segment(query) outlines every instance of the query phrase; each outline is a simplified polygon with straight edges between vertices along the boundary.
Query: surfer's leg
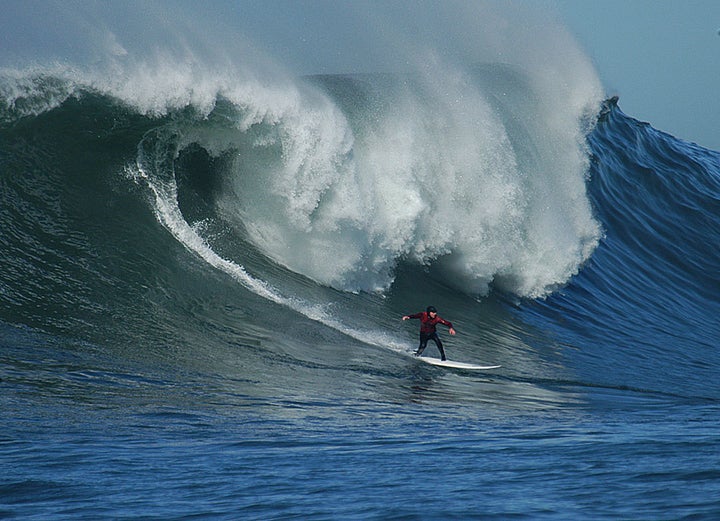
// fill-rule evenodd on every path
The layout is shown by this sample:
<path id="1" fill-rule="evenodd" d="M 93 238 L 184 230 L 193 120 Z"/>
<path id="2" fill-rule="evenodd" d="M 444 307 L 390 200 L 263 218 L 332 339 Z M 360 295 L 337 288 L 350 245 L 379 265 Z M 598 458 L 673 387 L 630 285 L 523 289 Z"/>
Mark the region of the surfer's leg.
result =
<path id="1" fill-rule="evenodd" d="M 418 349 L 415 354 L 415 356 L 420 356 L 423 352 L 427 345 L 429 338 L 427 335 L 421 332 L 420 335 L 420 343 Z"/>
<path id="2" fill-rule="evenodd" d="M 435 342 L 439 351 L 441 356 L 441 360 L 446 360 L 446 356 L 444 350 L 443 345 L 437 333 L 434 333 L 431 337 Z"/>

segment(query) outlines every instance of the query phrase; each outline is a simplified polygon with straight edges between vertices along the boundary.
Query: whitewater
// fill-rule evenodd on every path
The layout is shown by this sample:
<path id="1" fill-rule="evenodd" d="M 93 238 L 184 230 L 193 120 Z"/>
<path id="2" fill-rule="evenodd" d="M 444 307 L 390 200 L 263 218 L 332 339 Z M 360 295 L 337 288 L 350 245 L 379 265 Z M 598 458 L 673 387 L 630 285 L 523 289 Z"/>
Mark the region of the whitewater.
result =
<path id="1" fill-rule="evenodd" d="M 344 70 L 297 70 L 260 49 L 252 34 L 231 34 L 188 6 L 167 14 L 161 6 L 87 4 L 75 14 L 52 2 L 47 7 L 65 21 L 49 46 L 38 41 L 9 49 L 0 60 L 0 413 L 5 429 L 0 438 L 0 517 L 14 518 L 411 519 L 715 519 L 718 514 L 718 335 L 720 155 L 636 121 L 606 95 L 590 61 L 563 27 L 546 14 L 512 6 L 420 3 L 438 25 L 406 27 L 402 5 L 333 7 L 336 14 L 368 20 L 374 71 L 347 60 Z M 480 374 L 434 367 L 413 359 L 418 326 L 399 319 L 433 304 L 458 330 L 456 338 L 440 332 L 451 360 L 503 367 Z M 30 12 L 10 5 L 19 23 L 34 19 Z"/>

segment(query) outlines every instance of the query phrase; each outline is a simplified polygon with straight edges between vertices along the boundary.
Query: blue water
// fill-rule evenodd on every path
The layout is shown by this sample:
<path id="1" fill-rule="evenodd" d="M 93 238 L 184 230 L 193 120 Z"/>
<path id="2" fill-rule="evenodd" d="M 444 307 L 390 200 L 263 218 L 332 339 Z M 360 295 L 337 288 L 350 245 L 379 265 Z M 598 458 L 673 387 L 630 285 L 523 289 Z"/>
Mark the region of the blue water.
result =
<path id="1" fill-rule="evenodd" d="M 717 378 L 720 301 L 720 155 L 657 130 L 623 113 L 616 99 L 607 100 L 583 53 L 547 56 L 555 84 L 529 63 L 437 64 L 412 72 L 263 77 L 202 62 L 203 52 L 128 60 L 115 47 L 114 64 L 24 66 L 0 69 L 0 467 L 0 519 L 716 519 L 720 517 L 720 385 Z M 414 359 L 418 324 L 400 319 L 433 304 L 459 331 L 455 338 L 440 330 L 449 359 L 502 367 L 484 372 L 442 369 Z M 438 356 L 431 342 L 425 356 Z"/>

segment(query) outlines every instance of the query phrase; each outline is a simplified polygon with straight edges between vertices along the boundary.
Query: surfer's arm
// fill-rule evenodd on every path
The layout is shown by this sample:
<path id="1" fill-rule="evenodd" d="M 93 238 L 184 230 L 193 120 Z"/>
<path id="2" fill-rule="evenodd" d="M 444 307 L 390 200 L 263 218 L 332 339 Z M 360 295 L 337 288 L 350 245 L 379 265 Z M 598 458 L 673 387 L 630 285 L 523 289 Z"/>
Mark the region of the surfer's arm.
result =
<path id="1" fill-rule="evenodd" d="M 449 328 L 449 332 L 451 335 L 455 335 L 457 333 L 456 332 L 451 322 L 448 321 L 441 318 L 440 318 L 439 322 Z"/>
<path id="2" fill-rule="evenodd" d="M 404 315 L 402 318 L 403 321 L 410 319 L 417 319 L 422 317 L 422 313 L 415 313 L 417 314 L 408 315 Z"/>

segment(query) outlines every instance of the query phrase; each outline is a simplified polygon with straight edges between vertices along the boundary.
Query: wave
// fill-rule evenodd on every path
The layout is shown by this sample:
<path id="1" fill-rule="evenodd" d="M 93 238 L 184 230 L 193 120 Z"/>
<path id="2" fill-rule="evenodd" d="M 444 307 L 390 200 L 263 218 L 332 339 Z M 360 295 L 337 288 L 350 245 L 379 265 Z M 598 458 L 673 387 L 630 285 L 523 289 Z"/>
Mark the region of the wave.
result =
<path id="1" fill-rule="evenodd" d="M 468 66 L 427 49 L 413 53 L 416 72 L 390 75 L 291 77 L 267 57 L 245 51 L 242 63 L 228 61 L 228 48 L 188 43 L 192 31 L 177 33 L 162 47 L 150 36 L 150 51 L 141 52 L 116 29 L 88 35 L 105 54 L 88 63 L 3 69 L 0 89 L 4 121 L 40 114 L 89 93 L 105 96 L 165 126 L 177 154 L 198 145 L 214 158 L 223 158 L 223 172 L 215 172 L 225 187 L 215 202 L 219 215 L 273 261 L 322 284 L 346 291 L 387 291 L 400 262 L 429 266 L 450 285 L 483 296 L 495 285 L 522 296 L 543 296 L 575 275 L 596 246 L 601 233 L 584 189 L 588 165 L 585 139 L 599 105 L 601 88 L 587 60 L 558 36 L 548 47 L 564 45 L 564 56 L 536 61 L 525 56 L 537 43 L 523 42 L 524 52 L 506 50 L 519 64 Z M 151 173 L 167 182 L 173 171 Z"/>
<path id="2" fill-rule="evenodd" d="M 717 257 L 712 249 L 717 240 L 720 184 L 720 155 L 657 130 L 622 113 L 615 98 L 609 102 L 599 124 L 589 138 L 593 156 L 588 192 L 606 232 L 596 251 L 581 273 L 559 292 L 525 307 L 524 319 L 544 329 L 553 328 L 570 345 L 584 346 L 578 354 L 579 366 L 589 380 L 595 373 L 611 380 L 662 388 L 667 392 L 717 397 L 717 386 L 713 385 L 712 370 L 718 362 L 714 341 L 720 331 L 714 318 L 720 310 L 717 296 L 720 285 Z"/>
<path id="3" fill-rule="evenodd" d="M 229 157 L 221 174 L 226 189 L 216 202 L 222 216 L 244 230 L 246 237 L 276 262 L 321 283 L 348 291 L 377 291 L 389 288 L 398 261 L 434 265 L 453 285 L 486 295 L 491 282 L 524 296 L 541 296 L 576 273 L 595 247 L 600 233 L 584 190 L 587 160 L 578 121 L 571 130 L 561 127 L 549 133 L 547 122 L 537 126 L 538 110 L 517 115 L 516 102 L 533 94 L 521 74 L 498 67 L 486 67 L 456 80 L 456 85 L 431 92 L 421 79 L 381 77 L 375 86 L 371 78 L 312 77 L 313 86 L 297 82 L 257 96 L 254 89 L 217 92 L 217 99 L 195 103 L 187 99 L 179 104 L 191 107 L 191 116 L 173 117 L 164 130 L 176 136 L 176 153 L 196 144 L 215 157 Z M 25 114 L 32 107 L 50 108 L 66 99 L 96 90 L 90 86 L 80 89 L 66 78 L 40 76 L 14 84 L 13 98 L 6 102 L 6 118 Z M 499 93 L 481 91 L 480 84 L 500 83 L 516 91 L 509 101 L 498 102 Z M 137 99 L 135 109 L 154 116 L 167 110 Z M 447 103 L 448 93 L 452 100 L 463 98 L 463 104 Z"/>
<path id="4" fill-rule="evenodd" d="M 678 395 L 682 374 L 706 375 L 717 363 L 711 347 L 717 332 L 718 263 L 711 246 L 716 243 L 720 165 L 717 154 L 677 140 L 627 116 L 612 102 L 602 105 L 602 90 L 589 62 L 577 48 L 555 47 L 540 58 L 527 39 L 508 50 L 511 63 L 455 61 L 438 52 L 418 52 L 410 69 L 392 73 L 293 75 L 261 59 L 241 64 L 185 46 L 137 55 L 121 38 L 109 38 L 108 58 L 101 62 L 4 67 L 0 72 L 1 246 L 5 262 L 0 284 L 0 321 L 86 338 L 107 331 L 100 343 L 128 333 L 142 345 L 184 335 L 201 342 L 191 324 L 199 316 L 232 336 L 254 347 L 264 337 L 300 358 L 298 319 L 314 338 L 339 332 L 338 346 L 349 339 L 405 352 L 410 341 L 391 316 L 436 304 L 465 325 L 468 344 L 488 351 L 488 362 L 511 363 L 534 382 L 579 382 L 595 387 L 657 389 L 649 377 L 636 383 L 638 367 L 669 376 L 662 392 Z M 218 319 L 205 308 L 224 290 L 242 302 L 242 316 Z M 565 353 L 561 377 L 543 358 L 548 344 Z M 264 324 L 269 314 L 288 327 Z M 697 377 L 695 395 L 708 395 Z"/>

